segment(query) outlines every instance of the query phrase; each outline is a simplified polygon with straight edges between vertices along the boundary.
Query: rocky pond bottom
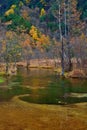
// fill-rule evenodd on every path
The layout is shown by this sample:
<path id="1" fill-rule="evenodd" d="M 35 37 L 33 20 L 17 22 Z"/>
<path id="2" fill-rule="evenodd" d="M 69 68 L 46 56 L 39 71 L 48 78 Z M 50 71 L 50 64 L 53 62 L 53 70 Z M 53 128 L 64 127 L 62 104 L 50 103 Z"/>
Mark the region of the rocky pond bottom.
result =
<path id="1" fill-rule="evenodd" d="M 19 99 L 27 102 L 39 104 L 49 104 L 64 105 L 78 103 L 87 102 L 87 80 L 75 79 L 62 79 L 57 76 L 52 70 L 40 69 L 32 69 L 28 71 L 27 70 L 22 68 L 23 69 L 19 69 L 18 73 L 15 77 L 15 75 L 7 77 L 1 77 L 2 80 L 3 78 L 3 82 L 0 83 L 0 102 L 9 101 L 15 96 L 19 95 Z M 26 95 L 27 94 L 29 95 Z M 23 96 L 20 96 L 21 95 Z"/>

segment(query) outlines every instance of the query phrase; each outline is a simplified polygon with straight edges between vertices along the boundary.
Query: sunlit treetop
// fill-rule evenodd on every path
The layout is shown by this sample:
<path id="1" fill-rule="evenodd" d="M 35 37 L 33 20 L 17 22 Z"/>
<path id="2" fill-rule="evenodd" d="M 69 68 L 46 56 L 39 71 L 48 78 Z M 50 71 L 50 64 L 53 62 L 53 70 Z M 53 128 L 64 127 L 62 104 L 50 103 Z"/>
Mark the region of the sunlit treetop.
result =
<path id="1" fill-rule="evenodd" d="M 25 0 L 26 3 L 29 4 L 29 2 L 32 0 Z"/>
<path id="2" fill-rule="evenodd" d="M 14 9 L 9 9 L 9 10 L 5 12 L 5 16 L 9 16 L 10 14 L 14 14 Z"/>
<path id="3" fill-rule="evenodd" d="M 40 16 L 42 16 L 46 15 L 46 12 L 44 8 L 42 8 L 40 14 Z"/>
<path id="4" fill-rule="evenodd" d="M 12 5 L 9 10 L 8 9 L 5 13 L 5 16 L 9 16 L 10 14 L 14 14 L 15 12 L 16 5 Z"/>
<path id="5" fill-rule="evenodd" d="M 30 32 L 29 33 L 32 37 L 34 40 L 38 40 L 38 33 L 39 35 L 38 30 L 35 26 L 31 26 Z"/>
<path id="6" fill-rule="evenodd" d="M 9 8 L 14 9 L 16 8 L 16 5 L 13 5 Z"/>
<path id="7" fill-rule="evenodd" d="M 19 3 L 19 7 L 22 7 L 24 4 L 21 0 Z"/>

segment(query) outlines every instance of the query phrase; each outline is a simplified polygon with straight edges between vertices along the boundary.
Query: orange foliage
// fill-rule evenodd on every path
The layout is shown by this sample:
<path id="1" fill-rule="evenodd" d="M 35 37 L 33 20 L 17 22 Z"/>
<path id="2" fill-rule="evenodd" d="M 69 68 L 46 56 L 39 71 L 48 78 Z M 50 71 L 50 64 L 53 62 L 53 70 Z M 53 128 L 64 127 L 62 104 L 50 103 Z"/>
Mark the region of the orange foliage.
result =
<path id="1" fill-rule="evenodd" d="M 37 40 L 41 43 L 39 44 L 49 44 L 49 37 L 43 34 L 42 34 L 40 38 Z"/>
<path id="2" fill-rule="evenodd" d="M 23 49 L 24 48 L 30 46 L 30 39 L 26 39 L 22 44 Z"/>
<path id="3" fill-rule="evenodd" d="M 13 32 L 11 31 L 7 31 L 6 34 L 6 38 L 11 39 L 13 38 Z"/>
<path id="4" fill-rule="evenodd" d="M 35 41 L 34 46 L 35 46 L 41 49 L 42 47 L 43 45 L 43 47 L 49 44 L 50 42 L 50 38 L 44 34 L 41 34 L 35 26 L 32 26 L 30 32 L 29 32 L 31 36 Z"/>

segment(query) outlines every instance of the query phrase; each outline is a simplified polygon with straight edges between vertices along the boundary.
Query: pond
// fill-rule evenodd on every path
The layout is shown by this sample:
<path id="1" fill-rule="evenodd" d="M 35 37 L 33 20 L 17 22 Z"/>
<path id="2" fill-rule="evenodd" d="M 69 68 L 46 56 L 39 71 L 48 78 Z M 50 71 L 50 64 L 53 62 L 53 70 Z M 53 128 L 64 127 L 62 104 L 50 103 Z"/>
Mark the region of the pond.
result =
<path id="1" fill-rule="evenodd" d="M 53 70 L 39 69 L 31 69 L 27 71 L 26 69 L 20 68 L 18 71 L 17 75 L 15 75 L 7 77 L 3 77 L 5 81 L 0 83 L 0 102 L 4 102 L 9 101 L 15 96 L 17 95 L 21 95 L 23 96 L 19 96 L 20 100 L 21 100 L 32 103 L 45 104 L 58 104 L 62 105 L 76 103 L 83 102 L 87 102 L 87 80 L 75 79 L 67 79 L 59 78 Z M 27 95 L 28 94 L 30 95 Z"/>

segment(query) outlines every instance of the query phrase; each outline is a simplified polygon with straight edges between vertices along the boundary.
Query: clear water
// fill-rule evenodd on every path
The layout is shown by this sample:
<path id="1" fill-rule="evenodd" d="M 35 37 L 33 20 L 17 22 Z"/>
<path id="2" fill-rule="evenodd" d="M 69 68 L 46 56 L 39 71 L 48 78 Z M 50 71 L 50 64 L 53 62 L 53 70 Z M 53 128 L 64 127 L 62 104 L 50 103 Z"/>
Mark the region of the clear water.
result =
<path id="1" fill-rule="evenodd" d="M 62 104 L 60 105 L 75 103 L 83 102 L 87 102 L 87 80 L 83 80 L 79 79 L 80 80 L 74 79 L 62 79 L 57 76 L 52 70 L 38 69 L 32 69 L 28 71 L 27 70 L 22 68 L 22 69 L 19 70 L 17 75 L 15 76 L 4 77 L 5 81 L 4 83 L 0 83 L 0 102 L 6 101 L 10 101 L 9 100 L 16 95 L 23 95 L 25 96 L 20 97 L 20 99 L 25 101 L 33 103 L 46 104 Z M 29 96 L 27 96 L 24 94 L 29 94 Z"/>

